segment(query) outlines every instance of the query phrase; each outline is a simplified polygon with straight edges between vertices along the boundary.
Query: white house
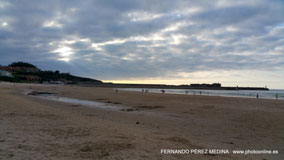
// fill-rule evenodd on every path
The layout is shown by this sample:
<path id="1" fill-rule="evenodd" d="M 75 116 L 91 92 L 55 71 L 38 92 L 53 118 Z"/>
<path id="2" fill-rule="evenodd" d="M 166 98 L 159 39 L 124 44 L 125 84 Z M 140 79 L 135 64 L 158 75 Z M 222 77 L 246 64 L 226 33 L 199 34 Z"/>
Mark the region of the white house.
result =
<path id="1" fill-rule="evenodd" d="M 2 76 L 13 77 L 13 75 L 9 72 L 4 70 L 0 70 L 0 76 Z"/>

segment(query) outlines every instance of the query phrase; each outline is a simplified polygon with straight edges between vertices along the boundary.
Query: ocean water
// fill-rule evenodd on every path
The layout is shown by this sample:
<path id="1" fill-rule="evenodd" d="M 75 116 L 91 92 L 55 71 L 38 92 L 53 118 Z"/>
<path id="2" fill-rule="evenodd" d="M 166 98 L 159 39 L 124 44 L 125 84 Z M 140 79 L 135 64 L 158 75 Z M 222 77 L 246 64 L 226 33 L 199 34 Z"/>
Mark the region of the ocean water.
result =
<path id="1" fill-rule="evenodd" d="M 278 99 L 284 100 L 284 90 L 280 90 L 272 89 L 268 91 L 256 90 L 207 90 L 187 89 L 161 89 L 143 88 L 121 88 L 117 90 L 133 91 L 142 92 L 142 90 L 148 90 L 148 92 L 161 93 L 163 92 L 160 90 L 164 90 L 165 92 L 165 94 L 179 94 L 198 95 L 218 96 L 229 97 L 239 97 L 252 98 L 256 98 L 258 94 L 259 99 L 260 98 L 269 99 L 276 99 L 276 94 L 278 94 Z"/>

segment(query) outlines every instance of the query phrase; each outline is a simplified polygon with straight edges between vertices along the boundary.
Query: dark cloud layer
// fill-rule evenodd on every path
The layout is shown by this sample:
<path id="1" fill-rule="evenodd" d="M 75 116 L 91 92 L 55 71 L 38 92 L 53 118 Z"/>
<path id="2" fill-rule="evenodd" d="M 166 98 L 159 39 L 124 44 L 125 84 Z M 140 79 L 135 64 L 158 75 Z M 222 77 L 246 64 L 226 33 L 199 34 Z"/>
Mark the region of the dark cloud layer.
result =
<path id="1" fill-rule="evenodd" d="M 91 0 L 79 1 L 71 0 L 51 1 L 35 0 L 20 1 L 14 0 L 0 0 L 0 64 L 5 65 L 15 61 L 25 61 L 33 63 L 44 69 L 57 69 L 79 75 L 104 79 L 163 78 L 173 77 L 178 78 L 185 78 L 177 75 L 184 75 L 197 72 L 230 70 L 235 71 L 258 69 L 268 71 L 272 70 L 283 71 L 284 62 L 284 2 L 277 0 L 257 0 L 247 1 L 211 0 L 205 1 L 189 0 L 180 0 L 174 1 L 166 0 L 148 0 L 144 1 L 134 0 L 107 0 L 99 1 Z"/>

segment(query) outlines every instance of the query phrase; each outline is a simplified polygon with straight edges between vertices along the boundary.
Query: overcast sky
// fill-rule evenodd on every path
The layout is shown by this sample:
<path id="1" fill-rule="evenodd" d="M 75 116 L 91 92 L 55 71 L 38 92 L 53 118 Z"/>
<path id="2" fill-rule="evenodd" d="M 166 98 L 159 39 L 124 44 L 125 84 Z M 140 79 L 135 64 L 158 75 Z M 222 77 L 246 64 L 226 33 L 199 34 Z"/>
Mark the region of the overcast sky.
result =
<path id="1" fill-rule="evenodd" d="M 91 77 L 105 81 L 143 83 L 189 84 L 194 83 L 208 83 L 219 82 L 227 86 L 267 86 L 271 88 L 284 88 L 284 0 L 278 0 L 147 0 L 60 0 L 0 0 L 0 65 L 6 65 L 15 61 L 23 61 L 32 63 L 44 70 L 58 70 L 76 75 Z"/>

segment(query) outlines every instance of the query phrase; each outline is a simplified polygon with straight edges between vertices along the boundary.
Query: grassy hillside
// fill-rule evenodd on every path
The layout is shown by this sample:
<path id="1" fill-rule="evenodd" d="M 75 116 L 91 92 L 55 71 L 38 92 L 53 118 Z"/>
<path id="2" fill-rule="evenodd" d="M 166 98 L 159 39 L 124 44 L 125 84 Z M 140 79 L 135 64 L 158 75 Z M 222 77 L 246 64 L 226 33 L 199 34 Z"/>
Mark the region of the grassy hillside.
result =
<path id="1" fill-rule="evenodd" d="M 60 81 L 66 83 L 71 83 L 75 84 L 80 83 L 87 83 L 85 82 L 96 84 L 100 84 L 103 82 L 102 81 L 94 79 L 81 77 L 72 75 L 68 73 L 60 73 L 60 71 L 43 71 L 36 67 L 35 65 L 24 62 L 15 62 L 7 66 L 1 66 L 0 70 L 5 70 L 12 73 L 13 77 L 10 77 L 0 76 L 0 80 L 2 81 L 17 82 L 27 82 L 38 83 Z"/>

